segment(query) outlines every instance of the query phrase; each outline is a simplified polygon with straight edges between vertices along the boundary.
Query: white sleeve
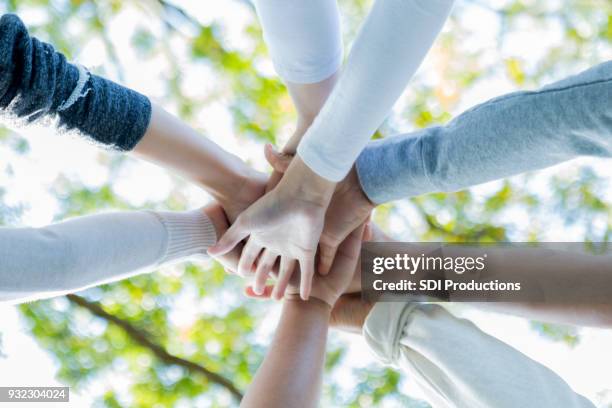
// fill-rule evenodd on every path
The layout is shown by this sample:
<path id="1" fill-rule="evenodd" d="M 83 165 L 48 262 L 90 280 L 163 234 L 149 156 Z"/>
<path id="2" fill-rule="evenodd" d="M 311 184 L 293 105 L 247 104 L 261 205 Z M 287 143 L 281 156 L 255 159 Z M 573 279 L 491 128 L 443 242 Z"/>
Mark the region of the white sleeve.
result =
<path id="1" fill-rule="evenodd" d="M 522 407 L 526 408 L 587 407 L 594 408 L 594 404 L 575 392 L 554 372 L 497 339 L 483 332 L 470 321 L 457 318 L 438 305 L 402 303 L 379 303 L 373 308 L 364 325 L 364 335 L 369 346 L 382 362 L 400 367 L 416 380 L 423 389 L 432 407 L 466 407 L 473 408 L 486 407 L 507 408 Z"/>
<path id="2" fill-rule="evenodd" d="M 341 64 L 343 51 L 340 23 L 339 11 L 335 0 L 254 0 L 256 10 L 263 29 L 264 39 L 267 45 L 277 73 L 287 82 L 298 83 L 302 84 L 319 82 L 329 77 L 338 70 Z"/>
<path id="3" fill-rule="evenodd" d="M 193 255 L 205 255 L 208 248 L 216 242 L 216 232 L 209 218 L 200 210 L 184 212 L 123 212 L 94 215 L 76 218 L 42 228 L 0 228 L 0 301 L 20 302 L 54 296 L 126 278 L 146 271 L 160 265 Z"/>
<path id="4" fill-rule="evenodd" d="M 319 175 L 331 181 L 339 181 L 345 176 L 368 141 L 382 123 L 420 65 L 444 24 L 455 0 L 377 0 L 356 39 L 339 80 L 324 106 L 298 147 L 298 153 L 304 162 Z"/>

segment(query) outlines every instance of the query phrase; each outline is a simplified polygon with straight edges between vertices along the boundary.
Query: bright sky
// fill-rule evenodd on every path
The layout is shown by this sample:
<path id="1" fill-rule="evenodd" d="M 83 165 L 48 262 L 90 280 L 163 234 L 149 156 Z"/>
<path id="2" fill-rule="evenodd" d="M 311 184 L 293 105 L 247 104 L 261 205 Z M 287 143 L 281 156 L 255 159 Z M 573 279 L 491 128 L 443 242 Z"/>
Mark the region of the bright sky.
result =
<path id="1" fill-rule="evenodd" d="M 52 222 L 58 210 L 56 200 L 50 192 L 60 174 L 91 187 L 102 185 L 111 177 L 105 164 L 108 155 L 85 143 L 66 136 L 51 136 L 49 129 L 39 128 L 20 131 L 30 142 L 31 152 L 26 156 L 16 156 L 10 150 L 0 147 L 0 155 L 12 168 L 15 177 L 10 179 L 0 171 L 0 185 L 8 190 L 7 202 L 28 204 L 23 216 L 15 225 L 40 226 Z M 497 315 L 461 307 L 455 311 L 474 320 L 481 328 L 556 371 L 576 390 L 597 403 L 612 403 L 612 330 L 581 329 L 581 342 L 574 348 L 540 337 L 524 319 Z M 3 352 L 8 356 L 0 359 L 0 385 L 43 386 L 59 385 L 54 376 L 58 368 L 52 357 L 38 346 L 27 333 L 14 307 L 1 305 Z M 143 61 L 131 51 L 130 40 L 135 21 L 142 21 L 142 15 L 129 7 L 112 22 L 108 30 L 117 47 L 118 55 L 125 70 L 125 83 L 155 98 L 162 97 L 163 91 L 159 75 L 167 65 L 163 60 Z M 155 166 L 131 160 L 121 171 L 121 180 L 114 185 L 115 192 L 137 206 L 145 201 L 163 199 L 174 186 L 174 179 Z M 232 131 L 231 116 L 220 100 L 202 110 L 193 125 L 204 130 L 213 140 L 263 169 L 260 144 L 236 137 Z M 224 20 L 227 38 L 235 47 L 248 47 L 241 34 L 241 28 L 250 15 L 238 2 L 208 2 L 188 0 L 178 2 L 203 23 L 214 20 Z M 520 31 L 505 53 L 522 55 L 526 60 L 537 60 L 547 45 L 560 39 L 555 27 L 542 27 L 540 31 L 531 29 Z M 349 370 L 374 362 L 360 337 L 339 335 L 350 340 L 351 349 L 337 378 L 348 390 L 356 382 Z M 480 8 L 473 8 L 462 16 L 477 28 L 476 40 L 495 48 L 496 19 Z M 461 109 L 513 89 L 506 77 L 494 77 L 465 96 Z M 191 95 L 206 95 L 211 74 L 205 67 L 189 65 L 183 54 L 186 83 L 197 85 L 183 91 Z M 91 67 L 102 65 L 105 57 L 98 42 L 92 40 L 78 55 L 79 62 Z M 573 172 L 582 161 L 561 166 L 542 173 L 533 181 L 546 197 L 550 173 Z M 45 404 L 40 406 L 82 407 L 90 405 L 91 399 L 86 391 L 78 396 L 73 395 L 71 404 Z M 191 206 L 196 207 L 206 200 L 206 195 L 193 188 L 187 188 Z M 561 225 L 550 232 L 553 238 L 563 241 L 568 231 Z M 409 381 L 402 387 L 408 395 L 420 397 L 419 389 Z M 263 324 L 267 336 L 274 327 L 276 315 L 272 314 Z M 588 160 L 602 173 L 605 165 L 609 170 L 609 162 Z M 477 194 L 497 187 L 498 183 L 489 183 L 474 190 Z M 45 16 L 23 14 L 27 25 Z M 403 222 L 393 222 L 392 230 L 402 236 Z M 426 73 L 431 60 L 420 70 Z M 424 80 L 437 80 L 424 74 Z M 521 214 L 517 214 L 517 222 L 521 221 Z"/>

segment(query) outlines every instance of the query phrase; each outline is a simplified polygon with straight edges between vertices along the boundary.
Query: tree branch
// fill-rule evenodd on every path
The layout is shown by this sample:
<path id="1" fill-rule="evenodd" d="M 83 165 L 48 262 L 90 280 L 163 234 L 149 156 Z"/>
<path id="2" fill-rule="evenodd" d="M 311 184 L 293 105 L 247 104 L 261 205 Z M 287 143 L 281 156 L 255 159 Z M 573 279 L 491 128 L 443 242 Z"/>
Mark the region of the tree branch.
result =
<path id="1" fill-rule="evenodd" d="M 156 357 L 166 364 L 179 366 L 184 368 L 191 372 L 198 373 L 203 376 L 209 381 L 227 389 L 237 401 L 241 400 L 243 395 L 239 389 L 228 379 L 192 361 L 181 358 L 171 354 L 161 346 L 150 340 L 150 335 L 145 331 L 136 327 L 131 323 L 120 318 L 105 311 L 99 303 L 95 302 L 91 302 L 80 296 L 71 294 L 66 296 L 71 303 L 86 309 L 94 315 L 107 321 L 123 329 L 128 336 L 135 342 L 151 351 Z"/>

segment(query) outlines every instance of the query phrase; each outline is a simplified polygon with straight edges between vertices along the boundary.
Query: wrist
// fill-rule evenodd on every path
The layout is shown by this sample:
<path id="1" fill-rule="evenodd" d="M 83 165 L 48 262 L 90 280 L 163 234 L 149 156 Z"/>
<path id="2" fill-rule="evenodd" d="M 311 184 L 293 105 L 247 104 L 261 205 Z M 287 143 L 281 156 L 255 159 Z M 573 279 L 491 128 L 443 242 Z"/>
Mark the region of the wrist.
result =
<path id="1" fill-rule="evenodd" d="M 223 209 L 218 203 L 212 203 L 202 208 L 203 213 L 208 217 L 214 228 L 216 233 L 216 239 L 218 240 L 225 232 L 229 227 L 229 223 L 226 215 Z"/>
<path id="2" fill-rule="evenodd" d="M 254 170 L 239 160 L 235 166 L 228 166 L 225 172 L 218 174 L 217 182 L 211 187 L 210 183 L 206 184 L 200 183 L 225 210 L 230 221 L 233 222 L 239 214 L 251 204 L 264 194 L 266 183 L 266 176 Z"/>
<path id="3" fill-rule="evenodd" d="M 327 316 L 328 319 L 331 315 L 331 312 L 333 307 L 333 303 L 331 304 L 324 300 L 314 296 L 310 296 L 308 300 L 302 300 L 299 294 L 287 294 L 284 299 L 284 303 L 289 307 L 299 308 L 303 311 L 314 313 Z"/>
<path id="4" fill-rule="evenodd" d="M 288 168 L 279 185 L 282 189 L 290 194 L 294 198 L 306 201 L 323 206 L 327 206 L 335 189 L 336 184 L 320 176 L 308 167 L 298 155 L 296 155 Z"/>
<path id="5" fill-rule="evenodd" d="M 285 145 L 280 151 L 284 154 L 295 155 L 297 151 L 297 148 L 302 138 L 314 120 L 315 116 L 309 116 L 302 113 L 298 113 L 296 128 L 292 135 Z"/>
<path id="6" fill-rule="evenodd" d="M 361 184 L 355 165 L 353 166 L 345 179 L 339 184 L 338 189 L 344 189 L 360 206 L 365 211 L 370 212 L 374 210 L 376 206 L 368 197 L 365 193 Z"/>

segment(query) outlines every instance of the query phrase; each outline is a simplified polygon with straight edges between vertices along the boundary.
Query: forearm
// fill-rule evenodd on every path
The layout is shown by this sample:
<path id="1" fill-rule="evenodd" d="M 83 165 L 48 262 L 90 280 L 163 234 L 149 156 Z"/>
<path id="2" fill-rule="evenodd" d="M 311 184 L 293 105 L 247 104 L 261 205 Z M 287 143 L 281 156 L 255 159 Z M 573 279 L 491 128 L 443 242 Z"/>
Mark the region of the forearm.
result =
<path id="1" fill-rule="evenodd" d="M 595 254 L 570 250 L 563 250 L 558 246 L 543 244 L 539 247 L 516 244 L 502 248 L 487 248 L 486 268 L 479 272 L 467 272 L 464 279 L 479 282 L 490 282 L 496 280 L 503 282 L 517 282 L 521 284 L 521 292 L 497 291 L 486 292 L 486 299 L 480 298 L 475 307 L 547 322 L 585 326 L 612 327 L 612 304 L 611 300 L 612 274 L 612 259 L 609 254 Z M 482 248 L 448 245 L 442 247 L 442 257 L 482 257 Z M 470 294 L 461 291 L 449 291 L 450 301 L 470 301 Z"/>
<path id="2" fill-rule="evenodd" d="M 246 196 L 252 201 L 258 194 L 250 183 L 259 176 L 237 157 L 225 151 L 158 106 L 152 106 L 148 98 L 136 92 L 90 73 L 86 69 L 70 63 L 50 45 L 29 36 L 27 29 L 16 15 L 4 15 L 0 21 L 0 98 L 0 108 L 10 117 L 15 117 L 28 123 L 44 118 L 57 118 L 60 128 L 76 131 L 100 144 L 122 151 L 134 150 L 141 157 L 174 170 L 201 185 L 223 204 L 241 200 Z"/>
<path id="3" fill-rule="evenodd" d="M 270 52 L 276 71 L 285 82 L 297 112 L 297 122 L 295 131 L 282 149 L 284 153 L 294 154 L 302 138 L 325 102 L 338 78 L 338 71 L 341 63 L 343 50 L 338 7 L 336 1 L 314 0 L 306 2 L 299 0 L 256 0 L 254 4 L 263 29 L 264 39 Z M 283 175 L 274 171 L 267 184 L 268 190 L 276 186 Z"/>
<path id="4" fill-rule="evenodd" d="M 329 77 L 319 82 L 309 84 L 287 83 L 287 87 L 296 108 L 298 119 L 296 130 L 282 150 L 284 153 L 295 154 L 298 146 L 302 138 L 324 105 L 334 86 L 339 76 L 339 72 L 337 71 Z"/>
<path id="5" fill-rule="evenodd" d="M 383 121 L 421 63 L 444 23 L 453 4 L 453 0 L 380 0 L 375 3 L 354 44 L 339 80 L 322 110 L 308 130 L 298 148 L 298 153 L 307 165 L 321 176 L 337 182 L 346 175 L 362 150 Z"/>
<path id="6" fill-rule="evenodd" d="M 134 152 L 137 156 L 161 165 L 166 168 L 173 170 L 206 189 L 217 201 L 225 203 L 233 199 L 240 200 L 239 195 L 256 172 L 249 167 L 238 157 L 224 150 L 216 144 L 198 133 L 179 119 L 163 110 L 160 106 L 153 104 L 150 124 L 142 140 L 136 145 Z"/>
<path id="7" fill-rule="evenodd" d="M 209 217 L 200 210 L 185 212 L 125 212 L 102 214 L 76 218 L 42 228 L 0 228 L 0 300 L 24 301 L 77 290 L 126 278 L 151 269 L 159 265 L 194 255 L 205 255 L 207 248 L 216 242 L 215 226 Z"/>
<path id="8" fill-rule="evenodd" d="M 257 372 L 240 406 L 247 407 L 277 407 L 281 408 L 290 407 L 317 407 L 320 395 L 325 356 L 325 349 L 331 308 L 323 302 L 312 298 L 308 301 L 296 300 L 284 300 L 282 315 L 269 351 Z"/>
<path id="9" fill-rule="evenodd" d="M 371 143 L 361 154 L 356 165 L 362 187 L 369 198 L 376 204 L 432 192 L 454 191 L 477 184 L 551 166 L 583 155 L 612 157 L 612 128 L 610 124 L 609 101 L 612 96 L 612 62 L 607 62 L 582 73 L 533 92 L 518 92 L 493 99 L 467 111 L 444 127 L 433 127 L 409 134 L 389 138 Z"/>

